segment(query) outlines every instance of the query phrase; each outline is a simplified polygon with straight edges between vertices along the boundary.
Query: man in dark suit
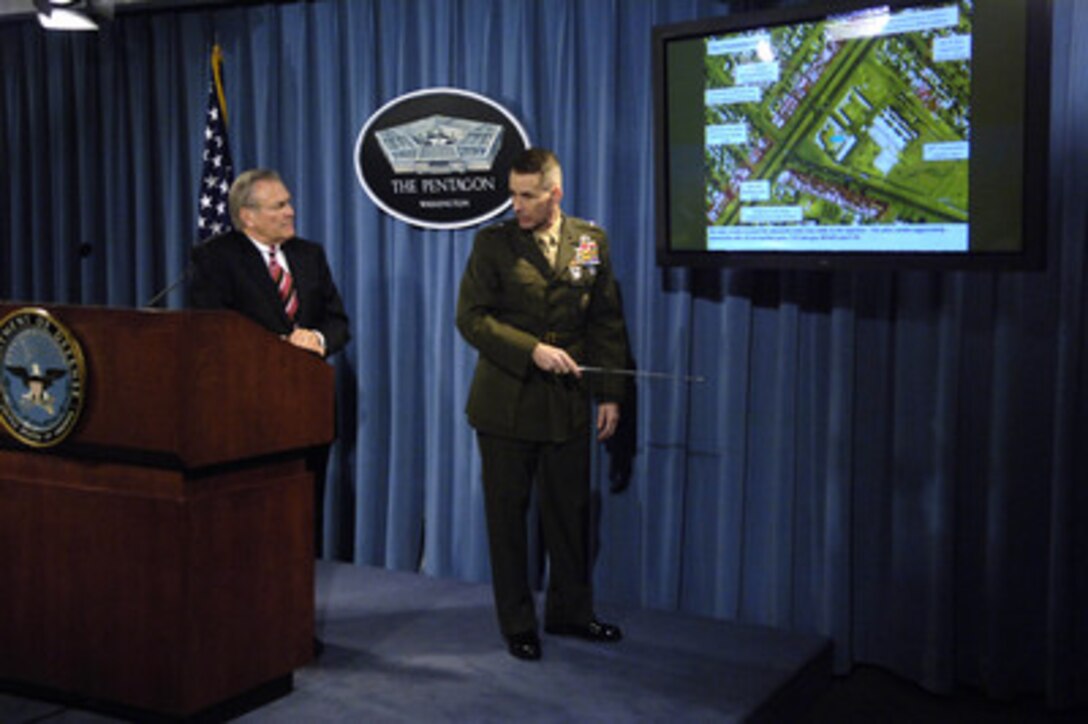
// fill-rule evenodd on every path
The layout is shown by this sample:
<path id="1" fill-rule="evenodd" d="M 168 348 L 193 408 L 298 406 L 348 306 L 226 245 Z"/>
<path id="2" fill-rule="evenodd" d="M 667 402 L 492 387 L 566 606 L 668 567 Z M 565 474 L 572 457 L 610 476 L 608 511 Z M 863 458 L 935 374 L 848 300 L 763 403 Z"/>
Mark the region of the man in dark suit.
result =
<path id="1" fill-rule="evenodd" d="M 192 255 L 194 273 L 191 289 L 192 306 L 205 309 L 234 309 L 294 345 L 323 357 L 333 354 L 344 347 L 349 338 L 348 318 L 321 245 L 295 237 L 294 213 L 289 192 L 276 171 L 257 169 L 241 173 L 231 186 L 228 199 L 234 230 L 213 238 L 195 248 Z M 324 487 L 328 450 L 314 450 L 311 461 L 314 472 L 315 551 L 321 551 Z M 315 654 L 321 650 L 320 642 L 315 640 Z"/>
<path id="2" fill-rule="evenodd" d="M 599 441 L 611 437 L 618 423 L 624 387 L 622 377 L 583 373 L 582 366 L 622 368 L 627 358 L 626 333 L 605 232 L 594 224 L 561 213 L 562 172 L 555 154 L 543 149 L 530 149 L 514 160 L 509 180 L 515 219 L 479 230 L 460 285 L 456 323 L 463 337 L 480 352 L 467 405 L 468 422 L 476 429 L 480 451 L 495 605 L 501 631 L 513 656 L 532 661 L 541 656 L 535 609 L 527 573 L 527 513 L 532 485 L 536 481 L 545 546 L 549 557 L 549 579 L 543 626 L 546 632 L 604 642 L 619 641 L 621 629 L 598 620 L 594 612 L 588 559 L 590 423 L 590 393 L 597 399 L 596 429 Z"/>
<path id="3" fill-rule="evenodd" d="M 229 194 L 230 213 L 235 230 L 214 238 L 196 248 L 193 253 L 194 276 L 191 288 L 191 299 L 193 307 L 211 309 L 234 309 L 293 344 L 325 357 L 341 349 L 349 339 L 348 319 L 321 245 L 295 237 L 294 214 L 290 194 L 278 174 L 271 170 L 255 169 L 240 174 L 232 185 Z"/>

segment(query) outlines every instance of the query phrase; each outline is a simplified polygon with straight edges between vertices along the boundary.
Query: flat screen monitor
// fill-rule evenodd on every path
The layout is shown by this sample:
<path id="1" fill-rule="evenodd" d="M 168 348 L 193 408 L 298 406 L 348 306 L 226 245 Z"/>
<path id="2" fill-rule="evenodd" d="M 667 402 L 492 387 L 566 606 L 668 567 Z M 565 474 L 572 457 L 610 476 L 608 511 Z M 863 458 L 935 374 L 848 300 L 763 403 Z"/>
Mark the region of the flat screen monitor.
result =
<path id="1" fill-rule="evenodd" d="M 1050 7 L 1048 0 L 924 0 L 880 2 L 853 0 L 777 8 L 653 28 L 657 260 L 664 265 L 727 265 L 773 267 L 852 267 L 1039 268 L 1044 260 L 1048 136 Z"/>

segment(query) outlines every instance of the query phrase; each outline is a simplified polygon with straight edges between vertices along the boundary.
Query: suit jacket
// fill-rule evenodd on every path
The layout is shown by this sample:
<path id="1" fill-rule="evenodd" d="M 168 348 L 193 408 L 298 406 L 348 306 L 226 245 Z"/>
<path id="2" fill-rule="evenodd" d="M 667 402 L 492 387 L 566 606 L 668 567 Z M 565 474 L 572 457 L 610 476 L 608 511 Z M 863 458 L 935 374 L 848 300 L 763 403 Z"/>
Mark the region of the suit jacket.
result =
<path id="1" fill-rule="evenodd" d="M 592 393 L 598 400 L 621 402 L 625 388 L 622 378 L 587 374 L 580 381 L 573 376 L 542 372 L 531 360 L 532 349 L 540 341 L 563 348 L 581 365 L 623 368 L 627 359 L 626 328 L 611 265 L 607 236 L 599 226 L 567 215 L 562 221 L 556 267 L 551 269 L 531 232 L 524 231 L 512 220 L 479 230 L 460 285 L 456 322 L 463 337 L 480 352 L 466 408 L 470 423 L 479 431 L 526 440 L 561 442 L 587 432 L 589 421 L 588 395 Z"/>
<path id="2" fill-rule="evenodd" d="M 196 247 L 192 253 L 194 273 L 191 289 L 192 307 L 203 309 L 234 309 L 276 334 L 287 335 L 296 326 L 320 331 L 325 338 L 326 354 L 332 354 L 342 348 L 349 339 L 348 319 L 340 296 L 331 275 L 323 249 L 320 245 L 295 237 L 282 245 L 298 296 L 299 304 L 294 323 L 287 316 L 275 285 L 269 273 L 267 262 L 243 233 L 231 231 Z"/>

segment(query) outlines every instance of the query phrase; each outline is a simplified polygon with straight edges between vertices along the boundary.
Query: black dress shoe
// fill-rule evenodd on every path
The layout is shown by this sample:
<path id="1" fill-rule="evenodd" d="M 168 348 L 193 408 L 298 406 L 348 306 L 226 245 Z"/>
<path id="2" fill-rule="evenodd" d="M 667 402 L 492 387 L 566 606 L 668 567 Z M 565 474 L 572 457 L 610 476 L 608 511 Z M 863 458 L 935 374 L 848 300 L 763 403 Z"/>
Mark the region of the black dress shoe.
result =
<path id="1" fill-rule="evenodd" d="M 550 634 L 555 635 L 575 636 L 591 641 L 608 643 L 617 642 L 622 639 L 622 630 L 617 626 L 600 621 L 595 618 L 584 624 L 546 624 L 545 631 Z"/>
<path id="2" fill-rule="evenodd" d="M 537 660 L 541 658 L 541 642 L 535 630 L 512 635 L 507 637 L 508 649 L 509 653 L 516 658 L 524 660 Z"/>

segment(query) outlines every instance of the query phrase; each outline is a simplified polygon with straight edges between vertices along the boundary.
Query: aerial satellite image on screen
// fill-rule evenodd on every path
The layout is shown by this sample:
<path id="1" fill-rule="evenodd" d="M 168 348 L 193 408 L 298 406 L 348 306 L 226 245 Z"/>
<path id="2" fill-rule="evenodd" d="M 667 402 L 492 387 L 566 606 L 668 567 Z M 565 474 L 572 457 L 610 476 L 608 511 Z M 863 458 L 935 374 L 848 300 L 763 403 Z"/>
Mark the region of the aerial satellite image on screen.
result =
<path id="1" fill-rule="evenodd" d="M 861 225 L 937 224 L 946 228 L 965 226 L 968 219 L 968 165 L 970 117 L 971 2 L 953 2 L 942 5 L 896 11 L 869 11 L 797 25 L 767 28 L 707 39 L 705 54 L 705 100 L 706 208 L 709 238 L 727 241 L 731 228 L 786 224 L 810 227 L 857 227 Z"/>

